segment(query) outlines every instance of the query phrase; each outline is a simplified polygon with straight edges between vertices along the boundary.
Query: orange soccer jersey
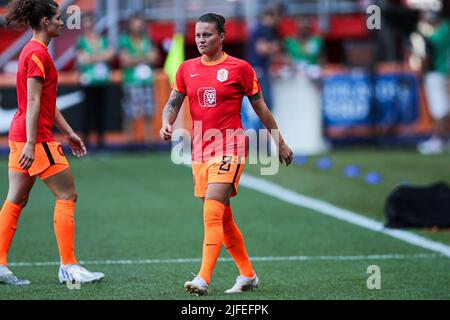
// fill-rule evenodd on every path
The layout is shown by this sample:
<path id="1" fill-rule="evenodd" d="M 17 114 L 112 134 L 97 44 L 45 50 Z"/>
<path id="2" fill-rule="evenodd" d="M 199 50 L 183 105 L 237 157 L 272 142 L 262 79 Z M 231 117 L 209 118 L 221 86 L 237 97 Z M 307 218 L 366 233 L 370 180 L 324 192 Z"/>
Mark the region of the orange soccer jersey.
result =
<path id="1" fill-rule="evenodd" d="M 17 87 L 18 109 L 12 121 L 9 133 L 9 140 L 16 142 L 27 142 L 26 124 L 27 102 L 28 97 L 27 80 L 30 78 L 39 78 L 43 80 L 43 86 L 40 103 L 40 111 L 37 128 L 36 137 L 37 143 L 54 141 L 53 128 L 54 124 L 57 93 L 58 74 L 57 70 L 45 44 L 35 39 L 31 39 L 23 49 L 20 55 L 17 76 Z"/>
<path id="2" fill-rule="evenodd" d="M 245 156 L 246 150 L 246 140 L 241 119 L 241 112 L 242 100 L 244 96 L 252 96 L 260 92 L 260 86 L 257 80 L 255 72 L 248 62 L 228 55 L 224 53 L 222 58 L 214 62 L 204 62 L 201 57 L 185 61 L 180 67 L 177 73 L 173 89 L 188 96 L 193 126 L 193 160 L 197 162 L 207 162 L 214 157 L 225 155 L 236 155 Z"/>
<path id="3" fill-rule="evenodd" d="M 195 185 L 195 196 L 204 198 L 208 183 L 230 183 L 234 185 L 233 197 L 237 194 L 237 185 L 243 170 L 247 150 L 246 139 L 241 120 L 241 112 L 242 100 L 244 96 L 253 96 L 261 90 L 255 72 L 248 62 L 228 55 L 224 53 L 221 59 L 214 62 L 206 62 L 200 57 L 186 61 L 179 67 L 173 89 L 188 96 L 193 123 L 193 146 L 192 150 L 193 170 Z"/>

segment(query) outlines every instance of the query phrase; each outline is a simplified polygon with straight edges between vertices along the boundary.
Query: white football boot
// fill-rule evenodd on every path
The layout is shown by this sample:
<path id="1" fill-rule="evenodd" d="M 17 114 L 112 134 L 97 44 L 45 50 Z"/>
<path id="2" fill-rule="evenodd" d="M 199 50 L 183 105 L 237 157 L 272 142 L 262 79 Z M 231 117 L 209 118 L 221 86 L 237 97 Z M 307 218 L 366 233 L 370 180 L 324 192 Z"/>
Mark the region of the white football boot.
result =
<path id="1" fill-rule="evenodd" d="M 259 279 L 255 273 L 255 276 L 251 278 L 249 277 L 242 276 L 238 276 L 235 283 L 233 287 L 225 291 L 225 293 L 238 293 L 252 290 L 259 287 Z"/>
<path id="2" fill-rule="evenodd" d="M 0 266 L 0 284 L 15 285 L 15 286 L 28 285 L 31 283 L 29 280 L 24 279 L 20 279 L 16 276 L 5 266 Z"/>
<path id="3" fill-rule="evenodd" d="M 208 293 L 208 285 L 204 279 L 197 275 L 196 275 L 194 279 L 190 281 L 185 282 L 184 286 L 187 292 L 191 293 L 192 294 L 203 295 L 207 295 Z"/>
<path id="4" fill-rule="evenodd" d="M 104 274 L 100 272 L 91 272 L 80 266 L 80 265 L 69 264 L 65 266 L 60 265 L 58 276 L 60 283 L 64 284 L 69 282 L 70 283 L 76 282 L 81 283 L 88 283 L 99 282 L 103 277 L 104 279 Z"/>

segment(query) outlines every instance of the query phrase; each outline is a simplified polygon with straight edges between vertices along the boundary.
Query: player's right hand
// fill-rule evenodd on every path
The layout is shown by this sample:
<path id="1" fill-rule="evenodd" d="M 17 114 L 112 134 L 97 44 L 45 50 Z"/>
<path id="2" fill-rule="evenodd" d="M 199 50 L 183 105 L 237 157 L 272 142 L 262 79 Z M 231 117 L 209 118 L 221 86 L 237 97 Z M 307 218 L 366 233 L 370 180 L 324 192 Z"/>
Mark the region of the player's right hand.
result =
<path id="1" fill-rule="evenodd" d="M 169 124 L 167 124 L 163 126 L 160 131 L 160 136 L 162 140 L 166 141 L 170 141 L 172 137 L 172 126 Z"/>
<path id="2" fill-rule="evenodd" d="M 35 155 L 35 143 L 31 142 L 27 142 L 24 148 L 19 160 L 19 164 L 22 169 L 27 170 L 31 167 L 34 161 Z"/>
<path id="3" fill-rule="evenodd" d="M 286 143 L 281 143 L 279 147 L 279 156 L 280 162 L 284 164 L 285 166 L 289 166 L 291 164 L 293 157 L 293 152 Z"/>
<path id="4" fill-rule="evenodd" d="M 72 151 L 73 155 L 74 155 L 79 158 L 83 157 L 87 155 L 87 150 L 82 140 L 77 134 L 73 133 L 69 134 L 71 135 L 66 136 L 66 139 Z"/>

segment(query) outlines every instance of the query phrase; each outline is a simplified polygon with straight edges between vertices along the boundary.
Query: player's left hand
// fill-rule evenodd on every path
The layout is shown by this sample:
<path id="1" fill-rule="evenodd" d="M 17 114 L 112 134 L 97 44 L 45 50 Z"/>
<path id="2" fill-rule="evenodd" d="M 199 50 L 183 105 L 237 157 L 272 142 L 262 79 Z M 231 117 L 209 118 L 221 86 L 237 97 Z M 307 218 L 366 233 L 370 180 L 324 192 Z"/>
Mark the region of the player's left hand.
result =
<path id="1" fill-rule="evenodd" d="M 79 158 L 84 156 L 87 154 L 87 150 L 83 142 L 79 136 L 75 133 L 73 133 L 67 136 L 66 137 L 67 143 L 68 143 L 72 151 L 73 155 L 74 155 Z"/>
<path id="2" fill-rule="evenodd" d="M 172 137 L 173 129 L 171 125 L 169 124 L 165 124 L 160 130 L 160 136 L 162 140 L 166 141 L 170 141 Z"/>
<path id="3" fill-rule="evenodd" d="M 293 153 L 292 151 L 286 143 L 281 143 L 279 147 L 279 156 L 280 162 L 287 166 L 291 164 L 293 157 Z"/>

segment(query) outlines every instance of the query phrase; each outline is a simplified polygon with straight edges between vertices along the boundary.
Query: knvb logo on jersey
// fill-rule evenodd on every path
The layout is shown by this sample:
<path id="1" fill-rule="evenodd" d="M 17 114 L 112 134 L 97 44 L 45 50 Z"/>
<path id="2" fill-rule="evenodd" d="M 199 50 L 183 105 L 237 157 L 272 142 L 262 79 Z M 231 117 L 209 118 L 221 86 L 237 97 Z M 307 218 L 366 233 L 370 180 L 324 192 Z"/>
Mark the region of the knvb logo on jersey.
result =
<path id="1" fill-rule="evenodd" d="M 218 69 L 217 76 L 217 80 L 221 82 L 224 82 L 228 80 L 228 70 L 224 69 L 220 69 L 219 71 Z"/>
<path id="2" fill-rule="evenodd" d="M 216 89 L 212 87 L 203 87 L 198 90 L 198 95 L 199 103 L 201 107 L 215 107 L 216 105 Z"/>

